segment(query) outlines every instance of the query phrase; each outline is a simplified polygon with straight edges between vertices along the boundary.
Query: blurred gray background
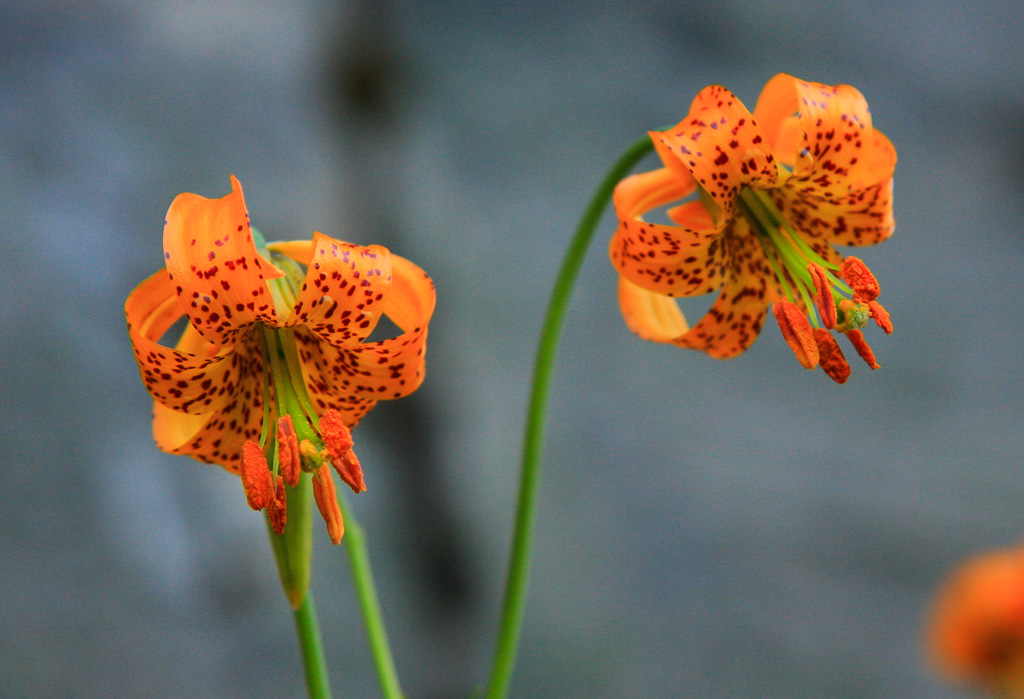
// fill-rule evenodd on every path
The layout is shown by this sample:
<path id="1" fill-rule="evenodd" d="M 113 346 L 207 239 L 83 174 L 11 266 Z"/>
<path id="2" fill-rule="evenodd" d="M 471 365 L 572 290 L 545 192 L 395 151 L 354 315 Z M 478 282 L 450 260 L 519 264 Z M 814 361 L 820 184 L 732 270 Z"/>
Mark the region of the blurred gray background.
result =
<path id="1" fill-rule="evenodd" d="M 706 84 L 726 84 L 752 108 L 762 85 L 776 72 L 859 87 L 898 152 L 895 237 L 862 255 L 880 279 L 897 333 L 868 332 L 883 369 L 857 364 L 845 388 L 799 367 L 771 321 L 753 349 L 731 362 L 639 341 L 621 323 L 606 248 L 614 223 L 608 217 L 580 276 L 555 375 L 532 581 L 514 697 L 966 697 L 933 674 L 920 651 L 920 631 L 933 592 L 947 569 L 974 552 L 1013 545 L 1024 537 L 1021 405 L 1022 185 L 1024 154 L 1024 10 L 1008 2 L 708 3 L 129 2 L 51 2 L 0 4 L 0 376 L 3 504 L 0 516 L 0 695 L 14 697 L 301 697 L 301 672 L 289 609 L 280 591 L 261 519 L 247 508 L 237 480 L 218 469 L 160 453 L 151 444 L 148 398 L 138 378 L 121 312 L 127 293 L 162 264 L 162 215 L 180 191 L 223 197 L 232 172 L 243 182 L 253 222 L 271 239 L 306 238 L 314 229 L 358 243 L 383 243 L 431 272 L 439 289 L 424 387 L 410 400 L 380 405 L 355 433 L 370 492 L 352 500 L 367 531 L 401 677 L 410 697 L 464 697 L 486 678 L 503 583 L 530 366 L 547 295 L 576 219 L 611 161 L 646 130 L 675 123 Z M 371 698 L 377 691 L 342 548 L 332 548 L 318 527 L 313 581 L 336 695 Z"/>

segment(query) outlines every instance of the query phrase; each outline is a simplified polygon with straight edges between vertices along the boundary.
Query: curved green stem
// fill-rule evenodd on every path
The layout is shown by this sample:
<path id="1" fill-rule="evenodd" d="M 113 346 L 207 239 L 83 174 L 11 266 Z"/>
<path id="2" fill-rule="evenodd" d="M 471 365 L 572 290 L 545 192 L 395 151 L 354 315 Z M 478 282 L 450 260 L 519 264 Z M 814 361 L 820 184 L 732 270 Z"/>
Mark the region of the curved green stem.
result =
<path id="1" fill-rule="evenodd" d="M 375 665 L 383 697 L 387 699 L 399 699 L 403 696 L 388 641 L 370 564 L 364 531 L 349 508 L 345 497 L 341 495 L 338 499 L 345 524 L 345 533 L 343 539 L 350 562 L 353 580 L 365 625 L 368 643 Z"/>
<path id="2" fill-rule="evenodd" d="M 293 611 L 306 679 L 308 696 L 312 699 L 330 699 L 331 695 L 315 609 L 311 593 L 307 592 L 301 606 Z"/>
<path id="3" fill-rule="evenodd" d="M 618 159 L 599 186 L 582 217 L 565 256 L 552 293 L 538 344 L 524 438 L 518 500 L 513 541 L 493 667 L 487 693 L 490 699 L 506 697 L 515 661 L 527 591 L 537 495 L 543 446 L 545 419 L 551 379 L 563 322 L 577 276 L 597 225 L 611 197 L 616 185 L 654 147 L 649 137 L 645 136 L 634 144 Z"/>

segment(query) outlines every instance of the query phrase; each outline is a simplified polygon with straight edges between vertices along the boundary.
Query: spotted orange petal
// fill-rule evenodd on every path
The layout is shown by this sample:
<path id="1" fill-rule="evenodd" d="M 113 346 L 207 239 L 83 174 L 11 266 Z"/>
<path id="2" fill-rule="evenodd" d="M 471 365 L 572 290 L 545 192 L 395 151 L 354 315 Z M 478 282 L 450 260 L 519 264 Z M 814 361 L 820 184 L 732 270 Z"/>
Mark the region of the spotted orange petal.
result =
<path id="1" fill-rule="evenodd" d="M 210 342 L 221 345 L 232 344 L 253 322 L 260 321 L 276 326 L 280 324 L 265 280 L 280 277 L 283 273 L 259 255 L 253 239 L 241 186 L 232 175 L 232 192 L 221 199 L 211 199 L 185 192 L 174 199 L 167 213 L 164 231 L 164 244 L 166 267 L 175 284 L 182 307 L 197 330 Z"/>
<path id="2" fill-rule="evenodd" d="M 689 236 L 689 232 L 711 226 L 711 221 L 702 202 L 692 201 L 667 211 L 669 217 L 683 228 L 683 236 L 679 236 L 679 229 L 663 225 L 653 231 L 646 222 L 624 220 L 612 242 L 611 259 L 621 274 L 645 289 L 675 297 L 702 295 L 721 287 L 723 276 L 723 259 L 719 237 L 702 238 L 688 244 L 679 244 L 678 239 Z"/>
<path id="3" fill-rule="evenodd" d="M 285 322 L 287 326 L 306 325 L 326 341 L 337 347 L 354 347 L 370 334 L 380 318 L 392 279 L 390 253 L 385 247 L 375 245 L 366 247 L 340 241 L 316 232 L 307 259 L 303 248 L 301 253 L 307 268 L 307 273 L 293 310 Z M 295 252 L 294 246 L 284 248 Z"/>
<path id="4" fill-rule="evenodd" d="M 859 91 L 848 85 L 833 86 L 803 81 L 786 74 L 774 76 L 762 91 L 754 115 L 776 148 L 775 152 L 780 161 L 792 165 L 793 173 L 785 185 L 802 194 L 827 201 L 837 202 L 846 199 L 849 195 L 886 182 L 891 178 L 896 160 L 895 151 L 888 139 L 873 129 L 867 102 Z"/>
<path id="5" fill-rule="evenodd" d="M 895 226 L 892 203 L 892 181 L 888 180 L 831 202 L 800 194 L 787 188 L 780 188 L 772 192 L 772 197 L 782 213 L 808 240 L 817 239 L 832 245 L 859 246 L 874 245 L 891 237 Z"/>
<path id="6" fill-rule="evenodd" d="M 719 86 L 709 86 L 698 94 L 687 117 L 672 129 L 652 134 L 654 146 L 666 164 L 674 160 L 682 163 L 700 185 L 718 203 L 719 211 L 712 212 L 713 219 L 719 226 L 733 217 L 738 193 L 742 187 L 771 188 L 777 184 L 779 175 L 776 163 L 765 135 L 751 114 L 733 93 Z"/>
<path id="7" fill-rule="evenodd" d="M 399 398 L 409 394 L 421 384 L 425 374 L 424 359 L 428 324 L 434 308 L 436 294 L 432 280 L 415 264 L 397 255 L 391 255 L 392 282 L 382 310 L 404 332 L 396 337 L 346 348 L 337 347 L 305 328 L 297 328 L 295 333 L 306 383 L 315 407 L 319 410 L 333 408 L 343 413 L 346 423 L 351 427 L 379 400 Z"/>
<path id="8" fill-rule="evenodd" d="M 673 341 L 676 345 L 706 352 L 713 357 L 724 359 L 739 355 L 755 341 L 764 323 L 768 305 L 779 298 L 780 292 L 774 285 L 774 277 L 762 247 L 743 219 L 734 222 L 732 233 L 721 238 L 727 260 L 727 273 L 721 292 L 705 316 L 686 333 Z"/>
<path id="9" fill-rule="evenodd" d="M 197 414 L 205 414 L 221 407 L 230 399 L 240 382 L 244 362 L 230 350 L 225 352 L 203 339 L 189 324 L 175 349 L 163 346 L 158 342 L 165 333 L 183 314 L 175 289 L 175 284 L 164 269 L 142 282 L 128 297 L 125 306 L 129 335 L 144 384 L 154 398 L 171 409 Z"/>
<path id="10" fill-rule="evenodd" d="M 240 377 L 226 403 L 218 409 L 202 414 L 191 414 L 169 408 L 158 401 L 154 402 L 153 433 L 158 448 L 168 453 L 191 456 L 201 461 L 219 465 L 228 470 L 238 473 L 243 445 L 246 441 L 259 441 L 263 419 L 263 371 L 261 353 L 255 336 L 249 335 L 246 340 L 235 345 L 233 356 L 238 363 Z"/>

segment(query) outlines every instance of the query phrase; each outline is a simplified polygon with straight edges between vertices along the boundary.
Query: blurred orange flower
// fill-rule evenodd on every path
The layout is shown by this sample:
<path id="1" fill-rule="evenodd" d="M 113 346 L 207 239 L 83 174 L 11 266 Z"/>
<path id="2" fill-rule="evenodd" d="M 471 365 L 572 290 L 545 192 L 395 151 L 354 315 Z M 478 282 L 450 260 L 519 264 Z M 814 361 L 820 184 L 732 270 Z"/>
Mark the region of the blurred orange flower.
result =
<path id="1" fill-rule="evenodd" d="M 879 366 L 859 330 L 872 317 L 888 333 L 893 329 L 887 313 L 877 301 L 878 285 L 862 261 L 847 266 L 833 245 L 866 246 L 886 240 L 893 232 L 892 177 L 897 155 L 888 138 L 873 128 L 866 101 L 857 90 L 847 85 L 829 86 L 778 74 L 765 86 L 753 114 L 727 89 L 712 85 L 699 92 L 687 117 L 672 129 L 649 134 L 665 167 L 623 179 L 613 197 L 619 224 L 610 246 L 610 257 L 619 274 L 619 303 L 628 326 L 643 338 L 706 352 L 716 358 L 731 358 L 751 346 L 761 330 L 769 304 L 776 303 L 775 313 L 787 342 L 805 367 L 812 369 L 819 364 L 836 382 L 845 382 L 850 369 L 829 330 L 845 333 L 871 368 Z M 691 328 L 674 299 L 707 294 L 722 289 L 706 315 Z M 651 223 L 642 217 L 650 211 L 672 204 L 665 214 L 674 225 Z"/>
<path id="2" fill-rule="evenodd" d="M 315 233 L 312 240 L 265 244 L 250 223 L 240 183 L 232 176 L 232 192 L 219 200 L 181 193 L 169 207 L 164 230 L 165 268 L 144 281 L 129 295 L 125 307 L 129 333 L 144 384 L 154 399 L 154 437 L 160 450 L 194 457 L 241 475 L 248 502 L 255 509 L 266 509 L 273 528 L 281 534 L 286 522 L 284 484 L 297 485 L 301 470 L 316 473 L 312 486 L 333 542 L 341 541 L 343 525 L 329 474 L 322 469 L 329 462 L 357 493 L 365 488 L 348 432 L 379 400 L 405 397 L 422 383 L 427 327 L 436 301 L 432 281 L 419 267 L 379 246 L 362 247 Z M 367 338 L 385 314 L 403 331 L 396 337 L 369 343 Z M 161 344 L 161 338 L 182 315 L 189 320 L 174 349 Z"/>
<path id="3" fill-rule="evenodd" d="M 927 628 L 927 648 L 932 659 L 943 672 L 952 678 L 976 683 L 996 696 L 1024 698 L 1024 548 L 985 554 L 965 563 L 945 582 L 936 599 Z"/>

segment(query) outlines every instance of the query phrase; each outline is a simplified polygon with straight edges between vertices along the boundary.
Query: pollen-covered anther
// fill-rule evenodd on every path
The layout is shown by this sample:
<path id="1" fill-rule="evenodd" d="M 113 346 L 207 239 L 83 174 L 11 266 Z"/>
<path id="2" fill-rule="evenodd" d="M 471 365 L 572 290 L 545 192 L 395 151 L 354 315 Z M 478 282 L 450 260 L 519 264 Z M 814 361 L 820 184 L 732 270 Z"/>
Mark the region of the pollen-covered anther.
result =
<path id="1" fill-rule="evenodd" d="M 888 312 L 881 304 L 876 301 L 872 300 L 867 302 L 870 313 L 876 324 L 888 334 L 893 333 L 893 326 Z"/>
<path id="2" fill-rule="evenodd" d="M 853 291 L 855 300 L 862 301 L 872 301 L 877 298 L 880 292 L 879 283 L 863 261 L 855 257 L 846 257 L 840 267 L 840 272 L 843 278 Z"/>
<path id="3" fill-rule="evenodd" d="M 254 510 L 261 510 L 267 507 L 272 499 L 272 492 L 273 488 L 271 476 L 266 458 L 258 444 L 252 441 L 244 442 L 240 473 L 248 504 Z"/>
<path id="4" fill-rule="evenodd" d="M 278 420 L 277 427 L 277 443 L 280 472 L 287 484 L 293 487 L 298 485 L 300 473 L 300 453 L 297 435 L 290 415 L 286 415 Z"/>
<path id="5" fill-rule="evenodd" d="M 851 370 L 840 348 L 829 331 L 823 328 L 815 328 L 812 333 L 819 352 L 820 362 L 823 371 L 837 383 L 842 384 L 848 380 Z"/>
<path id="6" fill-rule="evenodd" d="M 819 351 L 812 334 L 812 329 L 807 319 L 801 310 L 794 304 L 788 301 L 779 301 L 774 304 L 772 310 L 785 340 L 802 366 L 812 371 L 819 363 Z"/>
<path id="7" fill-rule="evenodd" d="M 276 478 L 276 487 L 267 508 L 267 513 L 271 526 L 275 533 L 279 535 L 283 534 L 287 520 L 287 510 L 285 486 L 284 480 L 280 474 Z"/>
<path id="8" fill-rule="evenodd" d="M 329 408 L 321 417 L 319 423 L 319 428 L 332 464 L 343 481 L 351 487 L 354 492 L 359 493 L 366 490 L 361 468 L 358 459 L 352 449 L 354 445 L 351 433 L 346 425 L 340 412 Z"/>
<path id="9" fill-rule="evenodd" d="M 808 267 L 815 287 L 815 303 L 819 311 L 823 325 L 827 328 L 835 328 L 837 319 L 836 305 L 829 281 L 824 269 L 815 263 L 811 263 Z"/>
<path id="10" fill-rule="evenodd" d="M 326 524 L 327 531 L 332 543 L 336 545 L 340 543 L 345 531 L 343 518 L 337 498 L 337 494 L 330 467 L 325 464 L 313 472 L 312 484 L 315 502 Z"/>
<path id="11" fill-rule="evenodd" d="M 852 329 L 845 333 L 845 334 L 852 344 L 860 357 L 867 363 L 872 370 L 880 368 L 880 366 L 877 362 L 874 354 L 860 330 L 856 329 Z"/>

